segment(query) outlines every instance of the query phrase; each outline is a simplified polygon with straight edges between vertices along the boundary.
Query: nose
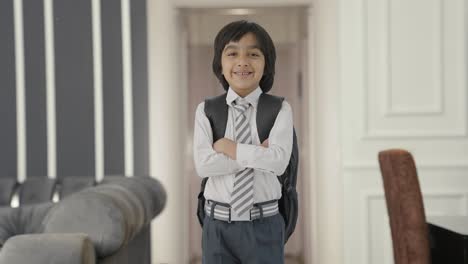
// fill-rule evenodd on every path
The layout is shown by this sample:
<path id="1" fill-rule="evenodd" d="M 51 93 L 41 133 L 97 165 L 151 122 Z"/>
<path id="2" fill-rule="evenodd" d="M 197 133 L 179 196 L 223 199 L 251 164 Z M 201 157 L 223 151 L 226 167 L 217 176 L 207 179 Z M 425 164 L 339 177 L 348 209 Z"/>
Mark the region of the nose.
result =
<path id="1" fill-rule="evenodd" d="M 237 64 L 238 67 L 247 67 L 249 64 L 248 59 L 246 55 L 240 55 Z"/>

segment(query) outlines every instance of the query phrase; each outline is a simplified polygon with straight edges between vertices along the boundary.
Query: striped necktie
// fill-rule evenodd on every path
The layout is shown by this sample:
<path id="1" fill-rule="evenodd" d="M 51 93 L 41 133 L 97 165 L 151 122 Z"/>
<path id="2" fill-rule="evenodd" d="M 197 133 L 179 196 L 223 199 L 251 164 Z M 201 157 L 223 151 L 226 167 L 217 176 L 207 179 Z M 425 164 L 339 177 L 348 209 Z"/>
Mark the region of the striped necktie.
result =
<path id="1" fill-rule="evenodd" d="M 253 188 L 254 176 L 252 168 L 247 168 L 235 174 L 233 193 L 231 196 L 231 206 L 237 214 L 239 216 L 241 216 L 252 208 L 253 202 Z M 247 110 L 250 106 L 250 105 L 245 99 L 241 98 L 234 102 L 233 105 L 236 113 L 235 122 L 235 128 L 236 142 L 238 143 L 251 144 L 252 141 L 249 120 L 246 114 Z"/>

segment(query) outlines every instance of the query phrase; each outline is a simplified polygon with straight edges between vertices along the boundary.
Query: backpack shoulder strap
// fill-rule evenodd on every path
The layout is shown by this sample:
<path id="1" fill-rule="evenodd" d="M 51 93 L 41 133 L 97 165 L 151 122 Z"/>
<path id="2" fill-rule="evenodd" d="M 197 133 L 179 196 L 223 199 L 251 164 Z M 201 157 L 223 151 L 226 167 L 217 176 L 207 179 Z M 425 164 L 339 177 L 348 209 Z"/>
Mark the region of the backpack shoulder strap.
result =
<path id="1" fill-rule="evenodd" d="M 260 141 L 261 142 L 267 139 L 272 128 L 275 122 L 276 118 L 278 114 L 281 109 L 284 98 L 267 94 L 263 92 L 260 96 L 257 109 L 257 113 L 256 120 L 258 133 Z"/>
<path id="2" fill-rule="evenodd" d="M 224 137 L 227 123 L 228 110 L 228 106 L 226 103 L 226 99 L 227 93 L 210 98 L 206 98 L 204 108 L 205 114 L 209 120 L 213 133 L 213 142 L 215 142 L 219 139 Z"/>
<path id="3" fill-rule="evenodd" d="M 294 127 L 293 128 L 293 146 L 290 160 L 290 168 L 287 168 L 291 170 L 290 174 L 291 176 L 289 180 L 289 184 L 293 187 L 291 188 L 296 188 L 297 179 L 297 175 L 299 158 L 299 153 L 297 139 L 296 133 Z"/>

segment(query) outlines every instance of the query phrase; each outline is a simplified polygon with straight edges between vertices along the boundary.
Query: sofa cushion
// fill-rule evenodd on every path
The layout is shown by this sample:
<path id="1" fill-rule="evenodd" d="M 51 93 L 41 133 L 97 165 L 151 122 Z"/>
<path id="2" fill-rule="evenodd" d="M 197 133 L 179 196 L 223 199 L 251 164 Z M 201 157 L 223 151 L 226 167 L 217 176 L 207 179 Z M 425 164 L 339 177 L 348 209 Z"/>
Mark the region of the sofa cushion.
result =
<path id="1" fill-rule="evenodd" d="M 0 178 L 0 207 L 3 206 L 10 206 L 10 201 L 16 186 L 17 185 L 16 178 Z"/>
<path id="2" fill-rule="evenodd" d="M 13 208 L 7 207 L 0 207 L 0 246 L 1 248 L 6 241 L 6 240 L 12 236 L 14 236 L 16 232 L 15 217 L 16 216 L 13 212 Z"/>
<path id="3" fill-rule="evenodd" d="M 4 244 L 10 237 L 17 235 L 26 234 L 30 234 L 39 233 L 43 231 L 42 221 L 46 214 L 48 213 L 49 209 L 53 207 L 53 203 L 49 202 L 35 205 L 29 205 L 21 207 L 16 208 L 4 207 L 0 207 L 0 246 Z"/>
<path id="4" fill-rule="evenodd" d="M 19 189 L 19 200 L 21 205 L 34 204 L 46 202 L 51 201 L 53 196 L 54 190 L 55 190 L 56 180 L 51 178 L 43 177 L 28 177 L 21 185 Z"/>

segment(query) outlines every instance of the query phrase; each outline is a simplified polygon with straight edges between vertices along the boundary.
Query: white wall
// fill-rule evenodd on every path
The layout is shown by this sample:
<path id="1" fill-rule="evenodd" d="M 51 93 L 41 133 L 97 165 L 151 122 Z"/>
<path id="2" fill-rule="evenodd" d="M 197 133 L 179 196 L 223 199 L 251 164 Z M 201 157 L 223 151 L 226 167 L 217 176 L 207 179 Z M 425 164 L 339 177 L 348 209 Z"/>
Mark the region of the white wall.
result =
<path id="1" fill-rule="evenodd" d="M 468 163 L 466 69 L 466 1 L 416 0 L 411 1 L 391 0 L 341 0 L 340 13 L 341 117 L 341 133 L 343 156 L 345 263 L 381 263 L 392 263 L 392 245 L 380 173 L 377 158 L 378 151 L 389 148 L 404 148 L 410 150 L 414 155 L 419 174 L 427 215 L 467 215 L 468 211 Z"/>
<path id="2" fill-rule="evenodd" d="M 180 53 L 178 34 L 180 34 L 177 17 L 177 10 L 167 1 L 147 1 L 148 30 L 149 96 L 150 142 L 150 174 L 158 178 L 162 183 L 167 191 L 167 202 L 164 211 L 152 222 L 152 263 L 187 263 L 187 238 L 185 230 L 187 223 L 186 205 L 184 204 L 186 192 L 183 187 L 183 152 L 184 132 L 183 115 L 186 111 L 182 102 L 187 100 L 178 98 L 185 93 L 181 81 L 184 77 L 180 67 L 182 57 Z"/>

